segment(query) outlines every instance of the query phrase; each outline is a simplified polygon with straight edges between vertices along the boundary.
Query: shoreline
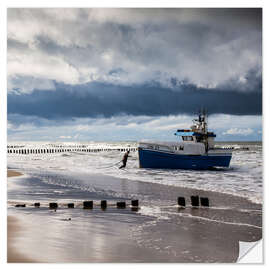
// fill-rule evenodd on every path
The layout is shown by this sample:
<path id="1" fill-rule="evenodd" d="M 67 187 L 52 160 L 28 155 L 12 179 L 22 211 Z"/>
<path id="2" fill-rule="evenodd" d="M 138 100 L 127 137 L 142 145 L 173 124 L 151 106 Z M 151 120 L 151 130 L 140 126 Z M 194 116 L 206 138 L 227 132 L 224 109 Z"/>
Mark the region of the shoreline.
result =
<path id="1" fill-rule="evenodd" d="M 174 186 L 174 185 L 150 182 L 146 182 L 138 180 L 129 180 L 128 177 L 124 178 L 100 173 L 89 173 L 86 175 L 90 178 L 92 177 L 99 180 L 96 182 L 97 186 L 99 182 L 104 182 L 112 180 L 118 181 L 124 180 L 129 182 L 129 185 L 134 185 L 139 184 L 146 187 L 152 185 L 163 188 L 164 187 L 173 194 L 175 194 L 174 198 L 177 205 L 177 197 L 183 194 L 189 198 L 194 195 L 198 195 L 201 197 L 208 197 L 210 201 L 210 206 L 214 207 L 218 205 L 224 201 L 229 201 L 233 206 L 236 201 L 237 205 L 240 201 L 241 205 L 248 205 L 251 209 L 255 209 L 262 210 L 263 204 L 262 202 L 255 201 L 250 198 L 246 196 L 234 193 L 226 192 L 222 192 L 214 190 L 209 190 L 202 188 L 198 188 L 183 186 Z M 84 176 L 84 173 L 76 173 L 77 177 Z M 58 172 L 61 176 L 65 177 L 65 173 Z M 175 193 L 175 191 L 179 190 L 183 193 Z M 152 190 L 149 190 L 149 193 L 152 193 Z"/>

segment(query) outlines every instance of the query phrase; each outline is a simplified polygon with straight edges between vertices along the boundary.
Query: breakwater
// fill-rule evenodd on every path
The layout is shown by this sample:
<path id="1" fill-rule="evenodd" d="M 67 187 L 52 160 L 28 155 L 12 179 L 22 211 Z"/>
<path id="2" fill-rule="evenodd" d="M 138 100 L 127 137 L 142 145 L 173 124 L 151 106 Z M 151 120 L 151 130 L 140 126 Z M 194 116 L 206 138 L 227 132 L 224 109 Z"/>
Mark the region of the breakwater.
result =
<path id="1" fill-rule="evenodd" d="M 115 151 L 124 152 L 128 151 L 135 152 L 139 149 L 136 147 L 122 146 L 112 147 L 101 146 L 99 147 L 94 147 L 91 145 L 71 145 L 73 146 L 67 145 L 54 145 L 46 147 L 31 147 L 19 145 L 8 145 L 7 148 L 7 154 L 51 154 L 55 153 L 72 152 L 102 152 Z"/>

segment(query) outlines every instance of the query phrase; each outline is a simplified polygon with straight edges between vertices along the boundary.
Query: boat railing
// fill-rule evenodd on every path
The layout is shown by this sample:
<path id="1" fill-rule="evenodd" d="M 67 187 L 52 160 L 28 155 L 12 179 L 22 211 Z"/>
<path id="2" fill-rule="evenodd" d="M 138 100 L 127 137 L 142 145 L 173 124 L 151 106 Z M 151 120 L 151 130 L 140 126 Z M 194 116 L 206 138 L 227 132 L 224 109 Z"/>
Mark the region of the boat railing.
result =
<path id="1" fill-rule="evenodd" d="M 170 152 L 174 152 L 175 151 L 174 146 L 165 145 L 156 143 L 149 143 L 143 142 L 145 143 L 140 143 L 139 147 L 141 147 L 151 150 L 158 150 Z"/>

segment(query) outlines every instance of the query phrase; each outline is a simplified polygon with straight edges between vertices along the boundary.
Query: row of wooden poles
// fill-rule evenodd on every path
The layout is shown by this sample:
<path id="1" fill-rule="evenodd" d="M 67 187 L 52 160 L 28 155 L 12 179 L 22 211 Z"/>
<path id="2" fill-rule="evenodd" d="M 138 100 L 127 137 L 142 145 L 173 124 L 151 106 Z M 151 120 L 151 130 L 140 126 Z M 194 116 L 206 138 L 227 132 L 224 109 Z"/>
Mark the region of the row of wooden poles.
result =
<path id="1" fill-rule="evenodd" d="M 106 200 L 101 200 L 99 205 L 101 209 L 105 209 L 109 206 L 115 206 L 118 208 L 125 208 L 127 207 L 127 203 L 125 201 L 121 201 L 117 202 L 114 204 L 108 204 Z M 94 201 L 83 201 L 82 205 L 83 207 L 83 209 L 93 209 L 94 207 Z M 60 205 L 58 203 L 54 202 L 50 202 L 48 206 L 51 209 L 55 209 L 59 208 Z M 130 206 L 136 208 L 140 207 L 139 206 L 139 200 L 131 200 Z M 68 203 L 64 205 L 68 208 L 75 208 L 75 204 L 73 203 Z M 32 205 L 33 206 L 38 208 L 42 205 L 38 202 L 37 202 Z M 15 207 L 26 207 L 26 204 L 16 204 Z"/>
<path id="2" fill-rule="evenodd" d="M 197 196 L 191 196 L 190 198 L 191 206 L 194 207 L 198 207 L 202 206 L 205 207 L 209 207 L 209 199 L 206 197 L 200 197 L 196 195 Z M 178 197 L 177 202 L 178 202 L 178 206 L 182 207 L 186 207 L 186 202 L 185 197 Z"/>
<path id="3" fill-rule="evenodd" d="M 191 196 L 190 199 L 192 208 L 193 207 L 201 207 L 199 206 L 205 207 L 209 207 L 209 200 L 207 197 Z M 93 209 L 94 205 L 94 201 L 84 201 L 83 200 L 82 205 L 84 209 Z M 186 207 L 186 201 L 185 197 L 178 197 L 177 200 L 178 206 L 182 207 Z M 118 201 L 120 202 L 116 202 L 116 204 L 110 204 L 110 206 L 115 206 L 118 208 L 126 208 L 127 205 L 125 201 Z M 57 209 L 59 206 L 59 204 L 55 202 L 50 202 L 48 206 L 49 206 L 50 209 Z M 106 200 L 101 200 L 99 206 L 103 209 L 107 208 L 108 204 Z M 137 200 L 131 200 L 131 202 L 130 206 L 133 207 L 139 207 L 139 200 L 135 199 Z M 73 203 L 67 203 L 65 206 L 68 208 L 75 208 L 75 204 Z M 26 207 L 26 204 L 16 204 L 15 207 Z M 39 207 L 41 206 L 39 202 L 37 202 L 32 205 L 35 207 Z"/>
<path id="4" fill-rule="evenodd" d="M 71 152 L 98 152 L 107 151 L 105 152 L 112 151 L 117 151 L 124 152 L 128 151 L 128 150 L 133 152 L 137 151 L 137 148 L 135 147 L 131 147 L 127 148 L 87 148 L 83 149 L 77 148 L 71 149 L 73 148 L 47 148 L 35 149 L 37 148 L 31 149 L 7 149 L 7 153 L 10 154 L 41 154 L 52 153 Z"/>

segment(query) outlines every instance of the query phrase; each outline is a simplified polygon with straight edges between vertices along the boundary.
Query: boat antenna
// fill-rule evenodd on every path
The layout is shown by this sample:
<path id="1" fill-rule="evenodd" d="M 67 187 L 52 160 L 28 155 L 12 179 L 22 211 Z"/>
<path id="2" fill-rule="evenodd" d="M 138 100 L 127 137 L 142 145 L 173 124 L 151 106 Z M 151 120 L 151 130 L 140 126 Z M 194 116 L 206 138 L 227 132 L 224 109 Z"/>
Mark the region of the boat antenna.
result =
<path id="1" fill-rule="evenodd" d="M 203 110 L 204 120 L 204 127 L 205 131 L 204 129 L 206 135 L 208 131 L 208 118 L 207 109 L 204 108 Z"/>

